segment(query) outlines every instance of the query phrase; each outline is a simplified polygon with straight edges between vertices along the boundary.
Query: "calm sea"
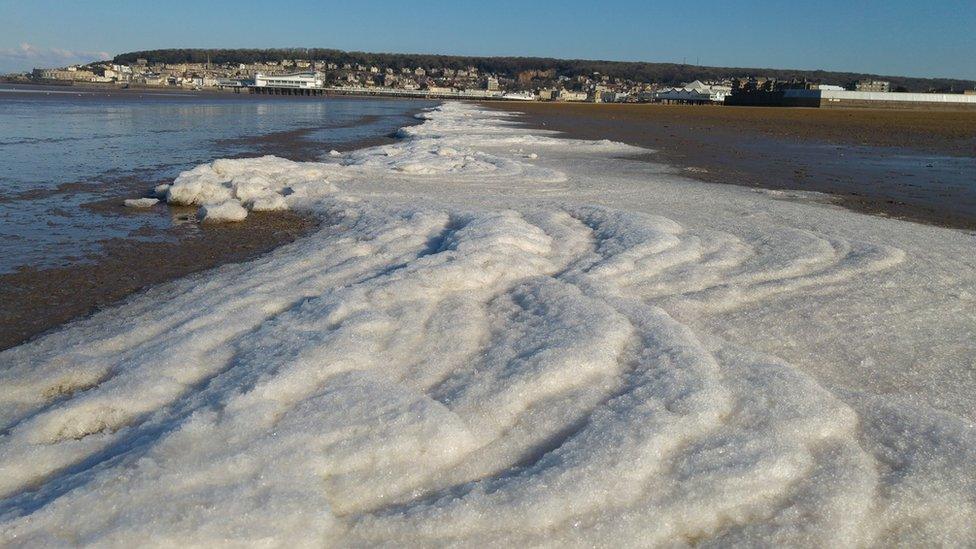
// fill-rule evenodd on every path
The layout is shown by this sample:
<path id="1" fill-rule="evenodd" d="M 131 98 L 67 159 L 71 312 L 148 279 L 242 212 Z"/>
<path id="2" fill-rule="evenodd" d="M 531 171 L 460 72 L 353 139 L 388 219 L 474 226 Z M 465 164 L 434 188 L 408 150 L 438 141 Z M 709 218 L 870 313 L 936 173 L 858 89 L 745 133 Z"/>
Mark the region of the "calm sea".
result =
<path id="1" fill-rule="evenodd" d="M 23 266 L 48 267 L 88 260 L 100 251 L 100 243 L 112 238 L 146 239 L 159 238 L 157 231 L 178 222 L 161 207 L 150 213 L 127 212 L 99 206 L 142 194 L 158 182 L 170 180 L 183 170 L 217 158 L 271 154 L 299 160 L 311 160 L 334 148 L 347 149 L 383 136 L 410 122 L 412 113 L 431 104 L 418 101 L 340 98 L 275 98 L 232 95 L 80 91 L 69 89 L 29 88 L 0 84 L 0 274 Z"/>

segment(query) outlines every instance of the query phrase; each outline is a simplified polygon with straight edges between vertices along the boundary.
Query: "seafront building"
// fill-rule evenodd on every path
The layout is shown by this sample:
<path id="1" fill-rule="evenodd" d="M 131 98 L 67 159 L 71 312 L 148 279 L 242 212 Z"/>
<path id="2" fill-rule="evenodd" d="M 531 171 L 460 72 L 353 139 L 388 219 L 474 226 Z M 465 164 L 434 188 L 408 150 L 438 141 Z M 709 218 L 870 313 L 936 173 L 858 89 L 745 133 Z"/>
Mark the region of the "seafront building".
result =
<path id="1" fill-rule="evenodd" d="M 866 92 L 890 92 L 891 90 L 890 82 L 878 80 L 863 80 L 855 82 L 855 91 Z"/>
<path id="2" fill-rule="evenodd" d="M 48 69 L 40 68 L 35 68 L 32 73 L 33 78 L 40 80 L 68 81 L 73 82 L 92 82 L 96 76 L 94 72 L 89 70 L 85 70 L 75 66 L 70 67 Z"/>
<path id="3" fill-rule="evenodd" d="M 324 80 L 322 75 L 317 72 L 298 72 L 298 73 L 275 75 L 267 75 L 259 73 L 255 73 L 253 87 L 297 88 L 295 89 L 320 89 L 324 87 Z M 232 86 L 236 84 L 239 85 L 241 81 L 232 81 Z"/>
<path id="4" fill-rule="evenodd" d="M 800 81 L 782 81 L 759 79 L 735 81 L 731 93 L 725 97 L 724 104 L 735 106 L 765 106 L 831 108 L 872 108 L 938 110 L 967 110 L 976 109 L 976 95 L 967 93 L 912 93 L 900 91 L 889 91 L 890 83 L 883 81 L 858 81 L 847 88 Z"/>
<path id="5" fill-rule="evenodd" d="M 731 86 L 721 85 L 708 85 L 697 80 L 679 87 L 666 88 L 652 93 L 651 98 L 657 102 L 687 104 L 706 104 L 710 103 L 721 104 L 731 92 Z"/>
<path id="6" fill-rule="evenodd" d="M 887 92 L 841 90 L 823 90 L 817 89 L 805 90 L 796 89 L 784 91 L 778 101 L 781 106 L 832 108 L 876 108 L 942 110 L 976 109 L 976 95 L 927 93 Z"/>

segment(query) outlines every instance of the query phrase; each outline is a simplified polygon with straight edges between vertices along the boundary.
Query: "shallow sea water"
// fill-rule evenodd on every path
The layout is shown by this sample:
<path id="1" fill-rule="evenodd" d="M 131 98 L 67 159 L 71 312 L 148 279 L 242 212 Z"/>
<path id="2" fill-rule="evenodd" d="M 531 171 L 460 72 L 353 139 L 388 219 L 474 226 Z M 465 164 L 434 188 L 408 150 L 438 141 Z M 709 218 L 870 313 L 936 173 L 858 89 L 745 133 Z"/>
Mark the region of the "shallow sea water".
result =
<path id="1" fill-rule="evenodd" d="M 192 166 L 218 158 L 270 154 L 301 160 L 386 135 L 409 122 L 411 113 L 430 104 L 418 101 L 329 98 L 279 98 L 183 93 L 96 92 L 0 85 L 0 273 L 11 272 L 22 266 L 51 267 L 87 260 L 100 249 L 99 242 L 112 238 L 150 239 L 163 238 L 158 231 L 182 220 L 161 206 L 147 211 L 124 212 L 99 205 L 120 203 L 125 198 L 144 196 L 156 182 L 167 181 Z"/>

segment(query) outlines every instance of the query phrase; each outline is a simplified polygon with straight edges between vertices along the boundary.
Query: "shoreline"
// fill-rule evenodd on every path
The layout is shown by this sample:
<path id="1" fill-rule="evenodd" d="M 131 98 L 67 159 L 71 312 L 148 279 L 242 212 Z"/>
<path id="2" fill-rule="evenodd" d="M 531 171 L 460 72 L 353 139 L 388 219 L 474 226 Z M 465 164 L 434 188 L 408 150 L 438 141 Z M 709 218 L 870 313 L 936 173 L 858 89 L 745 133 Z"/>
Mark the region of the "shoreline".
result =
<path id="1" fill-rule="evenodd" d="M 976 230 L 976 179 L 971 174 L 976 164 L 976 113 L 921 113 L 910 111 L 793 109 L 786 108 L 647 105 L 585 105 L 547 103 L 518 106 L 484 101 L 484 107 L 522 114 L 519 121 L 533 128 L 559 131 L 563 137 L 583 139 L 609 139 L 654 150 L 651 160 L 672 166 L 684 177 L 706 182 L 776 190 L 809 191 L 827 194 L 832 203 L 858 212 L 962 230 Z"/>
<path id="2" fill-rule="evenodd" d="M 110 198 L 82 204 L 82 208 L 128 216 L 159 215 L 158 208 L 166 208 L 175 221 L 168 229 L 124 238 L 111 238 L 101 241 L 102 251 L 89 254 L 70 264 L 37 268 L 25 265 L 13 272 L 0 273 L 0 351 L 15 347 L 159 285 L 234 263 L 249 261 L 311 233 L 322 224 L 312 212 L 253 212 L 242 222 L 205 225 L 195 220 L 196 207 L 171 207 L 163 202 L 149 211 L 127 209 L 122 203 L 124 199 L 142 195 L 159 181 L 138 180 L 119 187 Z M 320 128 L 310 127 L 270 133 L 241 139 L 253 147 L 253 151 L 231 157 L 240 158 L 272 154 L 297 161 L 310 161 L 332 148 L 344 152 L 390 143 L 396 140 L 391 132 L 340 144 L 324 144 L 303 140 L 303 136 Z M 420 108 L 406 112 L 407 122 L 398 127 L 418 124 L 423 121 L 412 117 Z"/>
<path id="3" fill-rule="evenodd" d="M 0 300 L 7 304 L 0 312 L 0 351 L 19 345 L 75 319 L 81 318 L 153 286 L 224 265 L 251 260 L 309 233 L 319 226 L 319 219 L 291 212 L 284 216 L 255 215 L 238 224 L 189 229 L 178 225 L 164 231 L 167 241 L 109 239 L 105 251 L 68 266 L 23 269 L 0 275 Z M 652 159 L 678 168 L 682 176 L 708 182 L 772 189 L 812 190 L 788 185 L 775 185 L 757 176 L 754 165 L 727 151 L 712 157 L 700 153 L 700 142 L 681 134 L 705 126 L 718 134 L 717 140 L 729 139 L 729 118 L 709 116 L 728 107 L 669 107 L 663 110 L 678 112 L 652 125 L 641 119 L 628 121 L 613 110 L 617 105 L 513 104 L 506 102 L 479 102 L 486 107 L 524 114 L 519 120 L 535 128 L 561 131 L 563 137 L 587 139 L 611 139 L 656 150 Z M 907 204 L 829 192 L 832 202 L 855 211 L 964 230 L 976 230 L 976 217 L 955 218 Z M 294 153 L 284 156 L 298 161 L 310 161 L 319 144 L 304 142 L 302 136 L 317 129 L 313 127 L 266 134 L 252 138 L 256 152 L 234 157 L 261 156 L 265 147 L 283 147 Z M 807 144 L 820 142 L 836 145 L 842 141 L 837 135 L 845 135 L 847 147 L 856 136 L 830 133 L 829 125 L 812 130 L 797 125 L 788 131 L 794 143 Z M 85 207 L 116 209 L 121 215 L 141 215 L 123 208 L 120 201 L 145 187 L 141 185 L 113 199 L 89 204 Z M 341 151 L 361 149 L 396 141 L 389 133 L 335 147 Z M 775 132 L 762 132 L 754 119 L 746 123 L 745 138 L 765 142 L 771 137 L 785 139 Z M 941 141 L 943 154 L 960 151 L 958 142 Z M 661 147 L 663 129 L 674 146 Z M 758 114 L 765 114 L 761 108 L 743 107 Z M 247 231 L 247 243 L 235 237 Z M 877 135 L 867 146 L 880 146 Z M 193 215 L 190 209 L 177 215 Z M 219 94 L 239 98 L 237 94 Z M 857 113 L 845 113 L 856 119 Z"/>

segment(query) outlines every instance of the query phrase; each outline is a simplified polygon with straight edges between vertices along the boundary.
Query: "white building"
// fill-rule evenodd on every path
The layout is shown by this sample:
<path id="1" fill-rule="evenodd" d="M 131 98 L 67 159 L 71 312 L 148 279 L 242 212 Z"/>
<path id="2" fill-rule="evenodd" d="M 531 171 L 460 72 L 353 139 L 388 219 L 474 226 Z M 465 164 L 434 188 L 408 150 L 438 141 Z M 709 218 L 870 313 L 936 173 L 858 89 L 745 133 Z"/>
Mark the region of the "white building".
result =
<path id="1" fill-rule="evenodd" d="M 270 87 L 312 89 L 325 87 L 322 75 L 316 72 L 301 72 L 299 73 L 280 75 L 266 75 L 259 73 L 255 74 L 254 87 Z"/>
<path id="2" fill-rule="evenodd" d="M 653 94 L 654 99 L 660 101 L 684 103 L 719 103 L 723 102 L 726 96 L 731 92 L 731 87 L 725 86 L 707 85 L 697 80 L 693 82 L 685 84 L 681 87 L 670 88 L 661 90 Z"/>
<path id="3" fill-rule="evenodd" d="M 558 94 L 557 100 L 561 101 L 576 102 L 582 102 L 587 100 L 588 96 L 587 92 L 580 91 L 576 91 L 560 90 Z"/>
<path id="4" fill-rule="evenodd" d="M 927 93 L 850 91 L 846 90 L 819 90 L 789 89 L 783 92 L 783 98 L 788 106 L 851 107 L 886 108 L 917 108 L 955 110 L 964 109 L 976 109 L 976 95 Z"/>

